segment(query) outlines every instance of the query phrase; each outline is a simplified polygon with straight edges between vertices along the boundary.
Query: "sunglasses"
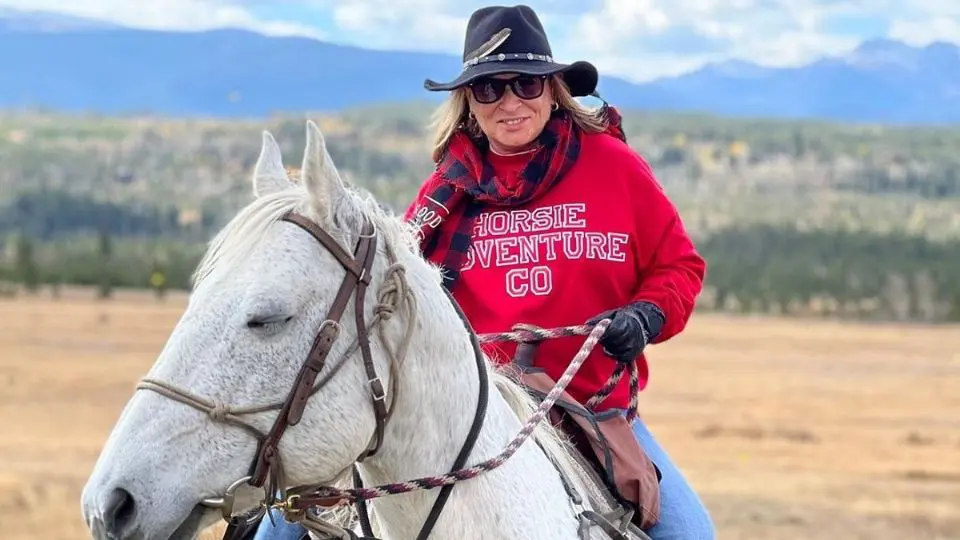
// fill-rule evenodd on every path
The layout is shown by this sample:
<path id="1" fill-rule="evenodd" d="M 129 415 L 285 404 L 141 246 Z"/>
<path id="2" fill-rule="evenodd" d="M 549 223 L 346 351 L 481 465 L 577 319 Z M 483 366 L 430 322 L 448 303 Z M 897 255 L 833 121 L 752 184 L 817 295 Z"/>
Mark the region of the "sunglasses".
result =
<path id="1" fill-rule="evenodd" d="M 520 76 L 510 79 L 486 78 L 474 82 L 469 85 L 476 101 L 483 104 L 491 104 L 502 98 L 508 85 L 517 97 L 526 100 L 536 99 L 543 94 L 546 77 L 542 76 Z"/>

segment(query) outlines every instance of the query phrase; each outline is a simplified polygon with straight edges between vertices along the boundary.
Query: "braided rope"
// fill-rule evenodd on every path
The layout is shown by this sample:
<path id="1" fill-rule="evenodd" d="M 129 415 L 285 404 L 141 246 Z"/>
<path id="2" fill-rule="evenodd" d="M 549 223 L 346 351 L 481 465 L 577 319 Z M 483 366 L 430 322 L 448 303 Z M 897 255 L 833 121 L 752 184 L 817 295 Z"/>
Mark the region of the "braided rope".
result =
<path id="1" fill-rule="evenodd" d="M 567 337 L 588 335 L 593 327 L 589 325 L 581 325 L 547 329 L 525 324 L 516 324 L 510 332 L 489 333 L 478 335 L 481 343 L 503 342 L 508 341 L 518 343 L 535 343 L 547 340 Z M 606 383 L 584 404 L 587 409 L 594 410 L 612 393 L 622 378 L 625 368 L 629 370 L 630 400 L 626 417 L 628 422 L 632 422 L 637 416 L 639 384 L 639 373 L 635 363 L 631 363 L 627 366 L 619 362 L 616 368 Z"/>
<path id="2" fill-rule="evenodd" d="M 401 494 L 419 490 L 436 488 L 473 478 L 497 468 L 507 461 L 532 434 L 538 423 L 544 419 L 560 395 L 575 375 L 598 342 L 610 323 L 610 319 L 604 319 L 594 326 L 580 349 L 563 374 L 516 436 L 499 455 L 473 466 L 460 469 L 443 475 L 424 477 L 412 480 L 369 487 L 341 489 L 329 486 L 324 486 L 308 494 L 291 496 L 284 505 L 286 510 L 300 513 L 307 509 L 333 504 L 354 503 L 359 500 L 368 500 L 394 494 Z M 487 342 L 506 335 L 506 339 L 534 336 L 563 335 L 580 335 L 569 332 L 582 332 L 585 327 L 569 327 L 552 330 L 535 329 L 527 327 L 514 332 L 486 335 Z"/>
<path id="3" fill-rule="evenodd" d="M 478 336 L 480 343 L 487 343 L 511 341 L 517 343 L 534 343 L 558 338 L 589 335 L 595 326 L 589 325 L 570 326 L 555 328 L 543 328 L 527 324 L 515 324 L 512 331 L 495 333 L 479 334 Z"/>

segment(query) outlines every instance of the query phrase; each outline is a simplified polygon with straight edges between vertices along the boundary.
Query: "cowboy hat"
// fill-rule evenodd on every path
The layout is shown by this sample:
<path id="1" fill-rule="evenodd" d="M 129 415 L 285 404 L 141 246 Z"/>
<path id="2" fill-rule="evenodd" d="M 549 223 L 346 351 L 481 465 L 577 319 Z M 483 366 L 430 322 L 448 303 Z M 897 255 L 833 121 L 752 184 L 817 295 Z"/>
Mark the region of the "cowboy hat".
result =
<path id="1" fill-rule="evenodd" d="M 582 61 L 566 64 L 556 62 L 553 57 L 552 50 L 543 27 L 536 13 L 526 5 L 511 6 L 492 6 L 479 9 L 472 14 L 468 22 L 465 36 L 462 72 L 453 80 L 442 84 L 426 78 L 423 86 L 430 91 L 450 91 L 483 77 L 505 73 L 541 76 L 561 74 L 574 97 L 588 96 L 594 93 L 598 80 L 598 71 L 590 62 Z"/>

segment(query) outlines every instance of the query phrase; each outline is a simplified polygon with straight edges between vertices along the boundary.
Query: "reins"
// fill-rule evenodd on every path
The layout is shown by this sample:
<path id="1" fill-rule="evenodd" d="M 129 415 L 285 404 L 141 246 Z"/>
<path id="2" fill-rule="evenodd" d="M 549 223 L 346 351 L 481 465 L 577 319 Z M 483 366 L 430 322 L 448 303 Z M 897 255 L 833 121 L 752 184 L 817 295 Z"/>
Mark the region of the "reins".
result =
<path id="1" fill-rule="evenodd" d="M 493 470 L 505 463 L 530 436 L 539 422 L 545 418 L 550 409 L 580 368 L 610 323 L 609 319 L 604 319 L 591 328 L 586 340 L 557 383 L 524 424 L 522 428 L 501 453 L 494 457 L 471 467 L 460 468 L 444 475 L 424 477 L 397 483 L 383 484 L 376 487 L 344 489 L 329 487 L 324 487 L 310 494 L 294 495 L 278 507 L 295 512 L 299 512 L 309 509 L 334 505 L 370 500 L 388 495 L 407 493 L 418 490 L 433 489 L 476 477 L 485 472 Z M 571 335 L 580 335 L 585 327 L 578 326 L 556 329 L 558 334 Z M 495 336 L 510 336 L 514 339 L 529 339 L 529 327 L 514 333 L 495 334 Z M 549 330 L 542 332 L 538 330 L 536 334 L 541 335 Z M 567 334 L 571 329 L 577 333 Z M 488 337 L 487 341 L 494 341 Z"/>
<path id="2" fill-rule="evenodd" d="M 441 490 L 417 537 L 424 540 L 429 536 L 456 482 L 473 478 L 502 466 L 533 433 L 598 343 L 610 322 L 607 318 L 595 324 L 546 329 L 528 325 L 517 325 L 509 332 L 479 335 L 474 332 L 459 306 L 446 289 L 442 288 L 468 331 L 480 380 L 478 402 L 471 428 L 450 471 L 446 474 L 369 487 L 360 486 L 357 465 L 379 449 L 387 422 L 392 415 L 399 370 L 410 344 L 417 317 L 416 300 L 406 281 L 404 270 L 387 244 L 388 269 L 377 292 L 377 303 L 372 320 L 367 325 L 363 319 L 364 293 L 371 279 L 370 272 L 376 251 L 376 231 L 370 222 L 366 222 L 352 257 L 343 250 L 336 241 L 314 223 L 300 215 L 289 213 L 282 220 L 296 224 L 309 233 L 338 260 L 347 272 L 336 297 L 285 400 L 271 404 L 243 407 L 229 407 L 161 380 L 144 378 L 136 388 L 152 391 L 206 413 L 213 421 L 235 425 L 258 439 L 258 449 L 249 474 L 228 487 L 223 496 L 206 499 L 201 504 L 220 510 L 228 525 L 224 539 L 244 536 L 245 530 L 265 514 L 273 519 L 269 509 L 279 510 L 288 521 L 299 522 L 309 531 L 333 538 L 374 540 L 365 502 L 383 496 L 437 488 Z M 370 445 L 352 464 L 355 487 L 346 489 L 322 485 L 286 487 L 286 478 L 277 446 L 286 427 L 298 423 L 308 400 L 328 382 L 357 350 L 361 351 L 377 422 Z M 535 348 L 543 340 L 586 335 L 584 343 L 555 385 L 501 453 L 476 465 L 467 466 L 466 461 L 480 433 L 486 412 L 489 387 L 486 361 L 481 349 L 481 343 L 509 341 L 518 343 L 518 350 Z M 324 370 L 327 359 L 340 332 L 340 319 L 351 296 L 354 296 L 357 336 L 332 368 Z M 357 506 L 364 537 L 358 537 L 352 530 L 324 521 L 310 511 L 337 509 L 349 503 Z M 264 497 L 252 517 L 233 514 L 235 491 L 245 484 L 264 488 Z M 369 333 L 375 326 L 389 361 L 391 390 L 388 394 L 375 370 L 370 350 Z M 382 323 L 405 307 L 406 330 L 396 351 L 387 344 Z M 585 405 L 591 409 L 606 399 L 622 377 L 626 366 L 619 364 L 609 380 Z M 264 433 L 240 417 L 275 410 L 279 411 L 270 432 Z M 629 364 L 632 399 L 626 416 L 629 422 L 636 416 L 638 379 L 636 364 Z"/>

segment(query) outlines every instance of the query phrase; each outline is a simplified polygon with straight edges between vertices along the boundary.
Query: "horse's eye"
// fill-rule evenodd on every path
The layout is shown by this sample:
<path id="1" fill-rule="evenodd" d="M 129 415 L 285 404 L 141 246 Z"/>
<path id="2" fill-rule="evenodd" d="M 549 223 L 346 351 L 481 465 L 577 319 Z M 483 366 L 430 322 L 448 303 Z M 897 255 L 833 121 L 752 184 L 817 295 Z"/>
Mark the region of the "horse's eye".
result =
<path id="1" fill-rule="evenodd" d="M 283 325 L 289 322 L 293 319 L 293 315 L 279 315 L 277 316 L 271 316 L 253 317 L 247 321 L 246 326 L 251 329 L 259 329 L 274 326 L 278 326 Z"/>

